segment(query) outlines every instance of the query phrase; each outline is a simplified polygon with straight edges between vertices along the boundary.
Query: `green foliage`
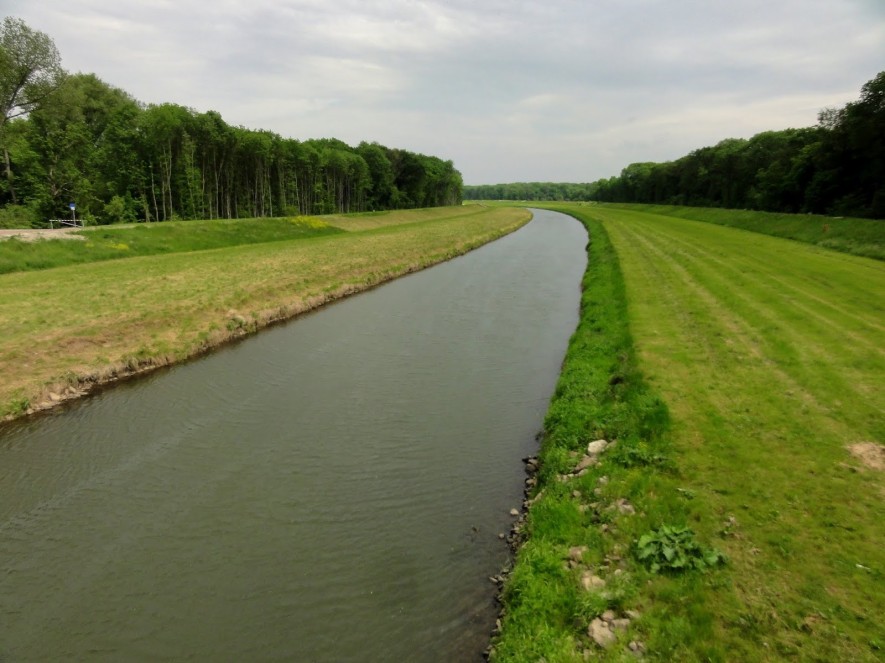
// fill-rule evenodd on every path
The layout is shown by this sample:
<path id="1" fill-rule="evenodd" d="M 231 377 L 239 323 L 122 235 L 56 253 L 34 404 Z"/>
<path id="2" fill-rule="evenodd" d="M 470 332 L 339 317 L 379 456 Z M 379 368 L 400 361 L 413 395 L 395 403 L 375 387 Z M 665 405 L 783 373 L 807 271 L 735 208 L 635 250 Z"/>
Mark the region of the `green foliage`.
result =
<path id="1" fill-rule="evenodd" d="M 103 216 L 107 223 L 133 223 L 137 221 L 135 205 L 131 197 L 123 197 L 115 194 L 108 203 L 104 205 Z"/>
<path id="2" fill-rule="evenodd" d="M 670 463 L 668 456 L 652 448 L 652 446 L 642 441 L 625 440 L 618 444 L 611 454 L 611 459 L 615 462 L 624 467 L 656 466 L 663 467 L 667 467 Z"/>
<path id="3" fill-rule="evenodd" d="M 596 188 L 594 184 L 539 182 L 512 183 L 487 185 L 465 185 L 464 190 L 464 200 L 497 200 L 520 201 L 582 201 L 591 200 Z"/>
<path id="4" fill-rule="evenodd" d="M 55 78 L 48 67 L 37 83 L 18 88 L 21 77 L 13 65 L 27 55 L 28 40 L 6 38 L 12 28 L 28 29 L 15 19 L 6 19 L 0 34 L 0 108 L 7 111 L 0 119 L 2 156 L 9 155 L 9 166 L 0 185 L 0 204 L 23 202 L 37 210 L 41 219 L 66 218 L 69 202 L 76 202 L 79 217 L 91 216 L 101 223 L 195 219 L 273 217 L 282 214 L 321 214 L 455 205 L 461 203 L 463 181 L 451 161 L 372 143 L 353 148 L 336 139 L 297 141 L 268 131 L 229 126 L 215 110 L 202 113 L 174 104 L 144 105 L 89 73 Z M 28 116 L 3 126 L 7 118 L 25 112 Z M 38 88 L 51 94 L 34 95 Z"/>
<path id="5" fill-rule="evenodd" d="M 4 207 L 0 207 L 0 228 L 5 229 L 22 229 L 31 228 L 36 219 L 33 209 L 20 205 L 8 205 Z"/>
<path id="6" fill-rule="evenodd" d="M 0 417 L 7 417 L 5 416 L 17 417 L 25 414 L 30 407 L 30 399 L 23 397 L 17 397 L 4 404 L 0 404 Z"/>
<path id="7" fill-rule="evenodd" d="M 725 563 L 725 556 L 720 552 L 711 548 L 705 548 L 696 541 L 694 532 L 690 528 L 667 525 L 662 526 L 641 536 L 636 544 L 635 553 L 638 560 L 647 566 L 652 573 L 671 571 L 678 572 L 689 570 L 703 570 Z"/>
<path id="8" fill-rule="evenodd" d="M 7 15 L 0 24 L 0 129 L 11 118 L 29 113 L 40 106 L 54 90 L 63 74 L 60 64 L 60 56 L 51 38 L 43 32 L 33 30 L 20 19 Z"/>
<path id="9" fill-rule="evenodd" d="M 789 213 L 808 213 L 883 219 L 885 212 L 885 71 L 863 86 L 860 99 L 840 109 L 823 111 L 816 127 L 762 132 L 748 139 L 726 139 L 713 146 L 700 148 L 674 161 L 662 163 L 642 162 L 627 165 L 619 175 L 587 184 L 551 183 L 515 183 L 464 187 L 466 199 L 528 201 L 589 201 L 654 204 L 760 210 Z"/>

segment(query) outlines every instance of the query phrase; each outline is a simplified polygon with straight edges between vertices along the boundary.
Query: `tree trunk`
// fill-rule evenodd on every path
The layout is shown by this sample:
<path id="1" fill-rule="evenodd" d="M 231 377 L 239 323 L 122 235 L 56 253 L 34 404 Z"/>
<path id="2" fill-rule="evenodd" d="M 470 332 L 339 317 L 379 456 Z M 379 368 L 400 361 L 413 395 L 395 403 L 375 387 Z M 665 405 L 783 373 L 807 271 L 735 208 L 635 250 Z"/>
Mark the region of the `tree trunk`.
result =
<path id="1" fill-rule="evenodd" d="M 7 147 L 4 145 L 5 170 L 13 205 L 14 204 L 18 204 L 17 197 L 15 191 L 10 159 Z"/>

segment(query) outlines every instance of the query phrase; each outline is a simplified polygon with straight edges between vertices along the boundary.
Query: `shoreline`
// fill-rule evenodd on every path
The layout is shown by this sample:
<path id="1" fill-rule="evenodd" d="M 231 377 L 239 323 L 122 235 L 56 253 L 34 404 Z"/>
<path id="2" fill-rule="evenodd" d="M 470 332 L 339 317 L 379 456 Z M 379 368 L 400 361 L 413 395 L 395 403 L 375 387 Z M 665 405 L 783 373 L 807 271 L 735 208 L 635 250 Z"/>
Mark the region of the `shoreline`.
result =
<path id="1" fill-rule="evenodd" d="M 554 394 L 545 416 L 537 453 L 523 459 L 526 475 L 524 500 L 507 539 L 513 557 L 497 576 L 499 615 L 484 656 L 490 661 L 553 660 L 577 660 L 603 656 L 643 656 L 649 646 L 644 614 L 653 607 L 635 588 L 653 577 L 631 559 L 633 532 L 647 527 L 657 516 L 644 510 L 633 493 L 636 482 L 655 481 L 664 469 L 656 461 L 637 463 L 632 460 L 639 455 L 657 458 L 668 446 L 669 415 L 665 404 L 657 398 L 638 370 L 628 322 L 623 278 L 618 257 L 603 225 L 595 219 L 552 204 L 544 207 L 573 217 L 588 229 L 587 266 L 581 281 L 582 292 L 578 324 L 570 340 Z"/>
<path id="2" fill-rule="evenodd" d="M 438 252 L 431 252 L 417 262 L 404 265 L 391 265 L 389 272 L 372 272 L 370 277 L 359 283 L 344 283 L 329 292 L 299 300 L 297 293 L 290 293 L 283 305 L 265 307 L 249 319 L 233 309 L 213 322 L 221 326 L 210 332 L 199 344 L 184 350 L 181 354 L 165 353 L 150 354 L 117 361 L 96 369 L 73 374 L 66 378 L 50 379 L 39 392 L 23 396 L 29 402 L 26 407 L 3 416 L 0 420 L 0 426 L 38 416 L 71 402 L 99 392 L 118 383 L 138 378 L 151 372 L 197 359 L 229 344 L 237 342 L 271 326 L 284 323 L 350 296 L 373 289 L 386 283 L 458 257 L 520 229 L 532 220 L 533 216 L 527 209 L 527 216 L 522 215 L 501 228 L 464 244 L 450 246 Z"/>
<path id="3" fill-rule="evenodd" d="M 881 382 L 875 343 L 881 312 L 862 303 L 874 301 L 882 273 L 870 259 L 834 253 L 783 239 L 676 217 L 668 223 L 646 212 L 550 203 L 536 206 L 569 214 L 585 223 L 590 237 L 579 324 L 572 339 L 544 423 L 536 485 L 529 496 L 531 505 L 514 526 L 523 538 L 511 567 L 502 571 L 499 587 L 500 618 L 486 655 L 491 661 L 582 660 L 622 661 L 645 656 L 670 660 L 780 660 L 819 651 L 829 660 L 874 660 L 879 649 L 874 624 L 853 616 L 881 613 L 881 598 L 864 590 L 882 557 L 874 539 L 884 454 L 875 434 L 876 419 L 864 397 Z M 740 615 L 762 614 L 776 597 L 781 618 L 759 621 L 749 638 Z M 791 358 L 820 349 L 820 368 L 807 372 Z M 854 401 L 837 424 L 826 405 L 851 394 Z M 803 589 L 826 576 L 827 590 L 810 596 Z M 801 510 L 791 510 L 795 493 L 809 496 Z M 853 540 L 832 536 L 834 526 L 853 532 Z M 810 609 L 827 618 L 826 624 L 806 620 Z M 851 608 L 844 613 L 827 613 L 837 601 Z M 859 562 L 840 568 L 848 550 Z M 753 468 L 753 473 L 733 472 L 736 462 Z M 835 336 L 856 341 L 839 347 L 830 340 Z"/>

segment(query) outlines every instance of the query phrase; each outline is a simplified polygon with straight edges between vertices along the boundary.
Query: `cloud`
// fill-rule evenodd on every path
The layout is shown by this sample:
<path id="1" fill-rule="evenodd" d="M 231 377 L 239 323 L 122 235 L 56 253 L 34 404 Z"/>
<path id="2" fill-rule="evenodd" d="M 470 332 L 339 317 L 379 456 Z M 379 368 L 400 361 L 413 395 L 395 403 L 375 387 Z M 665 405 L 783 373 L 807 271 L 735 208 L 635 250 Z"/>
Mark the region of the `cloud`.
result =
<path id="1" fill-rule="evenodd" d="M 196 0 L 148 0 L 134 4 L 99 0 L 6 0 L 7 11 L 55 38 L 67 69 L 90 71 L 148 103 L 175 102 L 201 110 L 218 109 L 229 123 L 273 130 L 296 138 L 334 136 L 351 143 L 368 140 L 452 158 L 469 183 L 517 180 L 590 180 L 615 174 L 632 161 L 671 159 L 728 137 L 747 137 L 759 131 L 814 124 L 818 110 L 857 98 L 861 85 L 877 74 L 885 60 L 885 10 L 879 0 L 780 0 L 734 0 L 729 2 L 642 0 L 552 0 L 542 3 L 519 0 L 343 0 L 333 4 L 319 0 L 220 0 L 209 6 Z"/>

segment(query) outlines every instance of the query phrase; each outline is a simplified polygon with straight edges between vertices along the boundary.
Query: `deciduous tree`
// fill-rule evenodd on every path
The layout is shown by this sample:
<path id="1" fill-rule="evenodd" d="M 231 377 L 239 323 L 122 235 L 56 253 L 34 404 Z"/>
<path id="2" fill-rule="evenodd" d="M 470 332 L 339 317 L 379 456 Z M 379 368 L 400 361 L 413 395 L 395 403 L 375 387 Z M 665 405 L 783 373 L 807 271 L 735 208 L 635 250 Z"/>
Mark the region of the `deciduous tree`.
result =
<path id="1" fill-rule="evenodd" d="M 20 19 L 6 16 L 0 24 L 0 141 L 3 145 L 5 171 L 12 202 L 17 202 L 8 149 L 4 136 L 6 124 L 13 118 L 25 115 L 39 107 L 58 86 L 63 77 L 59 54 L 51 38 L 43 32 L 33 30 Z"/>

